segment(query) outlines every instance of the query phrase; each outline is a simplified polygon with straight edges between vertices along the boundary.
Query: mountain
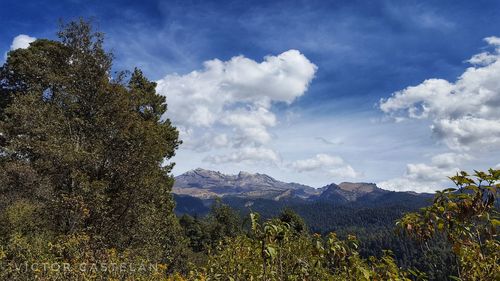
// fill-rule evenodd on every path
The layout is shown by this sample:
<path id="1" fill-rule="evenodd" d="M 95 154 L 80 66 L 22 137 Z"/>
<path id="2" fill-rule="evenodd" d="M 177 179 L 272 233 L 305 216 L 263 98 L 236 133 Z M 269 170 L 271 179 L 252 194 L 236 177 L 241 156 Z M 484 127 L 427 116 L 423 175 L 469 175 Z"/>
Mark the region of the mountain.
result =
<path id="1" fill-rule="evenodd" d="M 362 252 L 363 257 L 380 256 L 382 249 L 390 249 L 399 260 L 406 262 L 400 265 L 409 268 L 421 263 L 424 258 L 415 254 L 419 252 L 421 245 L 396 234 L 394 230 L 395 221 L 408 212 L 412 212 L 431 203 L 433 195 L 410 192 L 398 192 L 381 189 L 374 183 L 356 183 L 344 182 L 337 184 L 333 183 L 317 189 L 312 187 L 295 183 L 286 183 L 263 174 L 253 174 L 241 172 L 236 175 L 226 175 L 218 172 L 201 169 L 196 169 L 176 177 L 173 190 L 176 203 L 175 211 L 177 215 L 189 214 L 203 221 L 217 197 L 225 204 L 237 211 L 242 216 L 244 224 L 248 225 L 248 213 L 257 212 L 263 220 L 279 216 L 285 208 L 296 212 L 304 221 L 311 233 L 327 234 L 333 232 L 343 239 L 352 234 L 358 238 Z M 435 254 L 445 252 L 443 244 L 431 244 L 432 254 L 429 259 L 430 266 L 438 268 L 443 262 L 436 267 L 436 261 L 448 261 L 447 256 L 442 257 Z M 444 280 L 442 277 L 435 280 Z"/>
<path id="2" fill-rule="evenodd" d="M 265 174 L 256 173 L 254 174 L 242 171 L 235 175 L 228 175 L 215 171 L 198 168 L 175 177 L 175 183 L 173 189 L 173 193 L 179 195 L 191 196 L 201 199 L 213 199 L 219 197 L 238 197 L 252 199 L 260 198 L 265 199 L 279 200 L 302 199 L 312 201 L 327 201 L 341 203 L 366 202 L 381 200 L 386 197 L 391 198 L 398 194 L 403 194 L 412 197 L 429 197 L 429 194 L 421 194 L 413 192 L 396 192 L 385 190 L 380 188 L 374 183 L 362 183 L 343 182 L 339 184 L 333 183 L 320 188 L 314 188 L 310 186 L 294 183 L 288 183 L 277 180 Z"/>
<path id="3" fill-rule="evenodd" d="M 377 187 L 375 183 L 357 183 L 343 182 L 338 185 L 333 183 L 322 188 L 323 192 L 315 199 L 322 201 L 332 201 L 340 203 L 343 202 L 354 202 L 360 200 L 374 200 L 390 192 Z"/>
<path id="4" fill-rule="evenodd" d="M 321 191 L 312 187 L 296 183 L 286 183 L 275 179 L 265 174 L 241 172 L 237 175 L 226 175 L 219 172 L 199 168 L 187 172 L 176 177 L 173 189 L 173 194 L 183 195 L 187 195 L 203 199 L 209 199 L 217 197 L 227 197 L 229 196 L 251 198 L 262 198 L 278 200 L 282 200 L 286 198 L 295 197 L 305 199 L 315 195 L 319 195 Z"/>
<path id="5" fill-rule="evenodd" d="M 277 180 L 265 174 L 240 172 L 236 175 L 227 175 L 219 172 L 197 168 L 176 177 L 173 189 L 174 197 L 177 203 L 176 210 L 178 214 L 184 213 L 201 215 L 207 213 L 215 198 L 222 198 L 222 201 L 236 209 L 244 210 L 250 210 L 267 213 L 274 212 L 286 207 L 312 204 L 316 202 L 322 205 L 347 206 L 354 208 L 402 207 L 412 209 L 418 208 L 427 205 L 432 197 L 432 194 L 421 194 L 413 192 L 397 192 L 381 189 L 374 183 L 357 183 L 343 182 L 339 184 L 333 183 L 320 188 L 316 188 L 296 183 L 288 183 Z"/>

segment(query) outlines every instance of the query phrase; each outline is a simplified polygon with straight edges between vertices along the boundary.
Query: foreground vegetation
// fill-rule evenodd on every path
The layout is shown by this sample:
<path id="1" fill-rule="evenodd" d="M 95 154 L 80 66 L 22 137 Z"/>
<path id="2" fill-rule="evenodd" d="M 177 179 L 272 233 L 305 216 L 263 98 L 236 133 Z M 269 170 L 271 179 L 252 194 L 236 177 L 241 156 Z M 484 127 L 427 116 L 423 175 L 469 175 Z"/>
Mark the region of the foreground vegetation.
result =
<path id="1" fill-rule="evenodd" d="M 361 254 L 360 243 L 356 237 L 346 234 L 342 240 L 334 232 L 326 235 L 311 234 L 302 219 L 292 211 L 286 209 L 278 217 L 264 220 L 254 213 L 244 220 L 229 207 L 220 203 L 216 204 L 208 216 L 202 219 L 184 216 L 179 219 L 173 213 L 171 164 L 164 164 L 173 156 L 179 144 L 177 131 L 169 121 L 161 118 L 167 109 L 164 98 L 155 93 L 155 83 L 148 81 L 140 70 L 118 73 L 111 78 L 112 56 L 104 51 L 102 34 L 92 32 L 89 23 L 78 21 L 63 26 L 59 34 L 60 41 L 36 40 L 29 48 L 11 51 L 0 73 L 0 280 L 421 280 L 433 277 L 415 268 L 402 268 L 389 250 L 370 257 Z M 498 262 L 500 258 L 498 200 L 500 170 L 491 170 L 470 175 L 463 172 L 451 178 L 458 187 L 437 193 L 432 205 L 417 212 L 404 215 L 397 223 L 398 233 L 415 238 L 424 250 L 435 238 L 447 244 L 454 258 L 455 280 L 500 280 L 500 268 Z"/>

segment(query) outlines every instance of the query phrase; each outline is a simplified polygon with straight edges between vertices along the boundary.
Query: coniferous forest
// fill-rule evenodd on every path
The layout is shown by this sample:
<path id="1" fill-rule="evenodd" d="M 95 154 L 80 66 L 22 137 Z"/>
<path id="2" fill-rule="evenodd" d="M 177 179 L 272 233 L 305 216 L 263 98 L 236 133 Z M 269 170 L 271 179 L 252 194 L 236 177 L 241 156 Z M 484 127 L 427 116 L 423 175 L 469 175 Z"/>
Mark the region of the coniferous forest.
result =
<path id="1" fill-rule="evenodd" d="M 57 40 L 37 39 L 27 48 L 10 51 L 0 71 L 0 280 L 500 280 L 499 200 L 500 170 L 464 172 L 449 176 L 455 187 L 437 192 L 427 206 L 354 208 L 349 206 L 335 206 L 319 202 L 308 205 L 284 206 L 251 212 L 236 208 L 223 200 L 216 201 L 206 215 L 176 214 L 172 188 L 174 180 L 171 173 L 175 160 L 175 153 L 182 141 L 170 120 L 161 118 L 168 109 L 168 100 L 156 93 L 155 86 L 139 69 L 116 72 L 113 67 L 113 54 L 104 50 L 104 34 L 95 31 L 89 22 L 82 20 L 61 25 Z"/>

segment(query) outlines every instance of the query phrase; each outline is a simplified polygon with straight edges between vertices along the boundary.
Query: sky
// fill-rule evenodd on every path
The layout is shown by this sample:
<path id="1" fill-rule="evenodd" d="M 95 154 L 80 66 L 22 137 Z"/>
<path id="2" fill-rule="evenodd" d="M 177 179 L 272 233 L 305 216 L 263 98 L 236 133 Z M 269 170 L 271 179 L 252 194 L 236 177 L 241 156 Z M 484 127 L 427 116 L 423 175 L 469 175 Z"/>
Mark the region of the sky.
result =
<path id="1" fill-rule="evenodd" d="M 460 170 L 469 171 L 500 167 L 500 1 L 397 1 L 129 1 L 107 0 L 38 1 L 2 0 L 0 19 L 0 60 L 4 60 L 8 50 L 27 47 L 36 38 L 56 39 L 59 20 L 67 21 L 83 17 L 92 20 L 96 28 L 105 33 L 105 47 L 115 55 L 114 70 L 142 69 L 148 78 L 158 83 L 157 92 L 166 97 L 168 108 L 166 115 L 178 128 L 183 142 L 172 161 L 176 163 L 173 173 L 177 175 L 198 167 L 231 174 L 243 171 L 268 174 L 280 180 L 320 187 L 333 182 L 374 182 L 384 189 L 430 192 L 450 186 L 447 178 Z"/>

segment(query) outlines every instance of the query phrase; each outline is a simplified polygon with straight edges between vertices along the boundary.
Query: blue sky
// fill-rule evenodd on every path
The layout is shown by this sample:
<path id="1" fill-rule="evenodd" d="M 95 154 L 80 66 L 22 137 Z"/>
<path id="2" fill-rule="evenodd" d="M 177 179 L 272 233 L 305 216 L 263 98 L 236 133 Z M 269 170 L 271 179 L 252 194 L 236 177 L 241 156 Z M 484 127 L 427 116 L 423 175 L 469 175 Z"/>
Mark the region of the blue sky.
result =
<path id="1" fill-rule="evenodd" d="M 5 53 L 12 47 L 14 38 L 21 34 L 36 38 L 55 38 L 59 19 L 70 20 L 81 16 L 93 19 L 98 28 L 106 34 L 106 47 L 115 53 L 115 70 L 141 68 L 149 78 L 159 82 L 158 92 L 166 96 L 171 109 L 169 117 L 180 127 L 185 143 L 174 160 L 176 175 L 197 166 L 232 173 L 242 170 L 267 173 L 279 179 L 319 186 L 332 182 L 349 181 L 377 182 L 387 189 L 430 191 L 446 184 L 446 176 L 458 169 L 483 169 L 500 164 L 500 117 L 494 112 L 500 104 L 500 87 L 489 79 L 497 74 L 500 27 L 500 1 L 170 1 L 19 1 L 3 0 L 0 12 L 0 52 Z M 468 99 L 473 105 L 461 104 Z"/>

